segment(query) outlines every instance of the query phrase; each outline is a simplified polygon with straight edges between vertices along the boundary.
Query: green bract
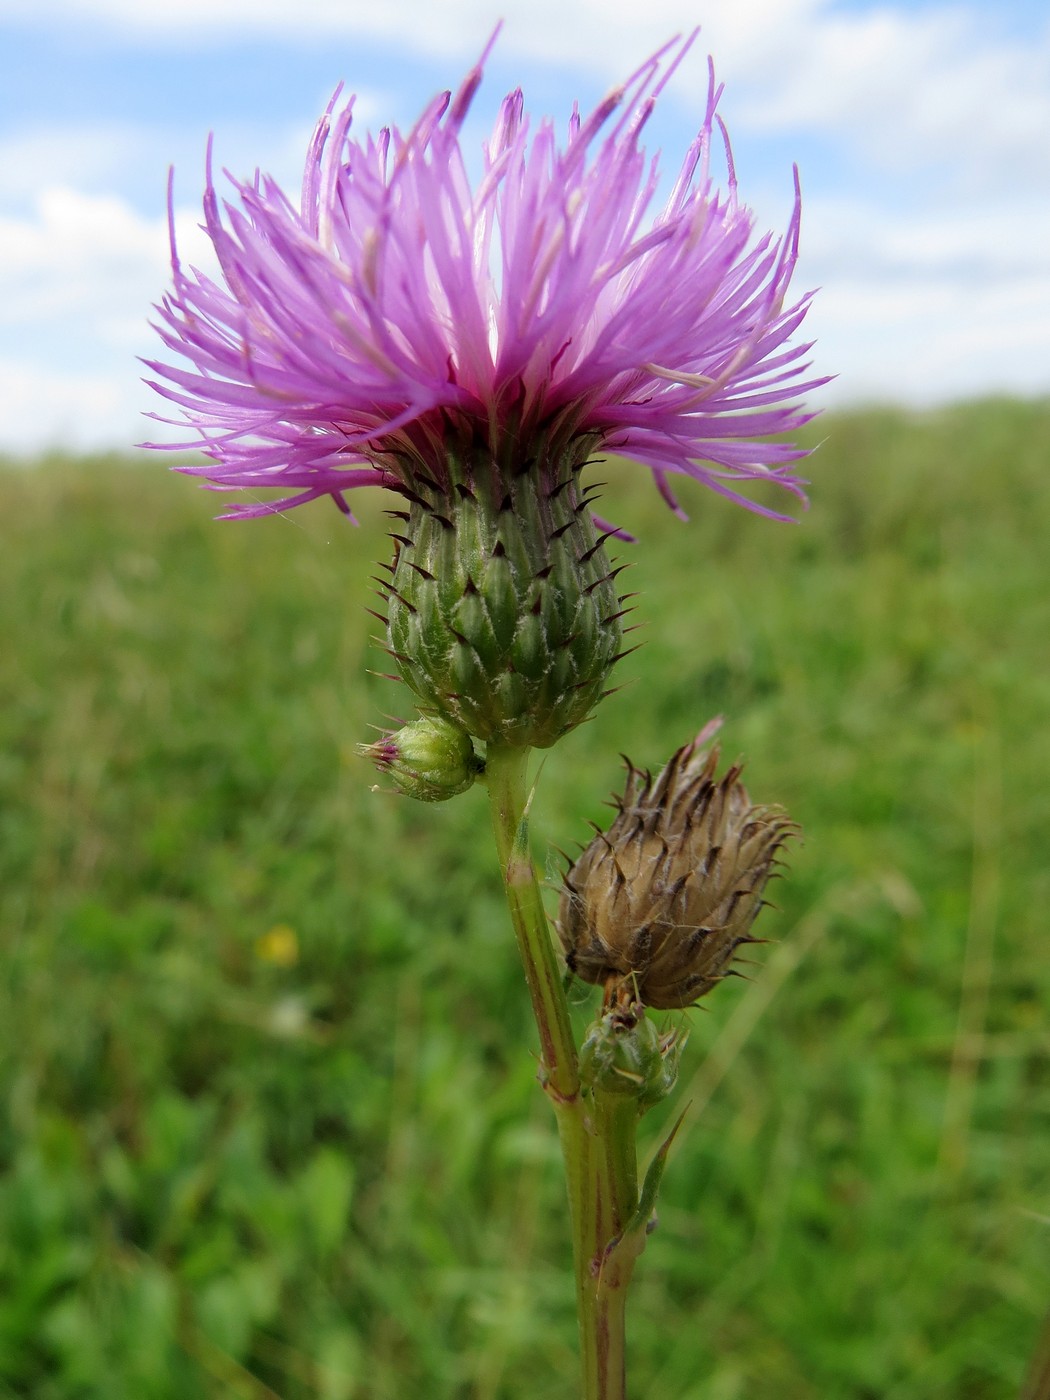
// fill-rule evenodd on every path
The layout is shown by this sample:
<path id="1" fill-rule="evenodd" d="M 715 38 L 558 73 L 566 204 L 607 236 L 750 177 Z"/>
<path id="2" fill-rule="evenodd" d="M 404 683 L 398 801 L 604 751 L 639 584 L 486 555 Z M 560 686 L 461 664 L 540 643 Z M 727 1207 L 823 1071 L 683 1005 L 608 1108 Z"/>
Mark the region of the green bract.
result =
<path id="1" fill-rule="evenodd" d="M 603 692 L 609 672 L 620 651 L 622 610 L 611 566 L 579 485 L 580 459 L 571 456 L 539 468 L 532 464 L 516 474 L 493 461 L 490 453 L 480 449 L 468 455 L 449 455 L 445 483 L 415 477 L 402 532 L 394 534 L 396 549 L 388 592 L 389 646 L 402 676 L 425 707 L 486 742 L 545 748 L 587 717 Z"/>
<path id="2" fill-rule="evenodd" d="M 580 1051 L 580 1077 L 585 1085 L 610 1093 L 637 1098 L 640 1110 L 644 1110 L 665 1098 L 676 1084 L 680 1055 L 686 1038 L 673 1032 L 661 1037 L 652 1021 L 645 1017 L 644 1010 L 639 1004 L 634 1015 L 625 1016 L 621 1011 L 607 1011 L 590 1027 Z"/>

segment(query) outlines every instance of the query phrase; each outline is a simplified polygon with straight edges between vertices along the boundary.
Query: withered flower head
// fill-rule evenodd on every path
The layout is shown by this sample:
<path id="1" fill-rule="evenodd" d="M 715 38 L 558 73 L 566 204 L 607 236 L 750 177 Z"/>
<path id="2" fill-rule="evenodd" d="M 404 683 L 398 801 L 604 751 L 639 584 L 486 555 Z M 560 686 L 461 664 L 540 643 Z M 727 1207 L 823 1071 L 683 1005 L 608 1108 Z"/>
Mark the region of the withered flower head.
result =
<path id="1" fill-rule="evenodd" d="M 757 941 L 749 935 L 779 848 L 798 829 L 780 808 L 753 805 L 740 779 L 741 765 L 732 765 L 721 779 L 716 778 L 719 749 L 703 747 L 711 728 L 677 751 L 656 779 L 629 764 L 625 794 L 616 800 L 619 812 L 607 831 L 598 833 L 566 875 L 557 924 L 569 969 L 584 980 L 605 987 L 606 1004 L 636 1001 L 660 1010 L 692 1006 L 727 974 L 734 954 L 741 944 Z"/>

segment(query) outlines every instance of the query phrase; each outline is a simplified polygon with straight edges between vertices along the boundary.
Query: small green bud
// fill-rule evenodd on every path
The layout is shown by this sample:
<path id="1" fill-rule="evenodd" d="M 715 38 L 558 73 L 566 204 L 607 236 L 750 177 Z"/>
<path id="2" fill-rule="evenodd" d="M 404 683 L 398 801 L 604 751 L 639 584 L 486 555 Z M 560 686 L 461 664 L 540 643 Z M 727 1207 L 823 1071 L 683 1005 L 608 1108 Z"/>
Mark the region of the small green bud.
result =
<path id="1" fill-rule="evenodd" d="M 357 751 L 373 760 L 379 770 L 389 776 L 401 793 L 428 802 L 442 801 L 468 790 L 482 770 L 483 764 L 475 752 L 469 735 L 448 721 L 435 717 L 423 717 L 369 745 L 360 745 Z"/>
<path id="2" fill-rule="evenodd" d="M 583 1084 L 613 1094 L 637 1098 L 640 1110 L 647 1109 L 667 1096 L 676 1082 L 681 1051 L 686 1037 L 674 1031 L 660 1035 L 652 1021 L 647 1019 L 640 1004 L 635 1003 L 629 1007 L 621 1006 L 605 1012 L 589 1029 L 580 1051 L 580 1073 Z"/>

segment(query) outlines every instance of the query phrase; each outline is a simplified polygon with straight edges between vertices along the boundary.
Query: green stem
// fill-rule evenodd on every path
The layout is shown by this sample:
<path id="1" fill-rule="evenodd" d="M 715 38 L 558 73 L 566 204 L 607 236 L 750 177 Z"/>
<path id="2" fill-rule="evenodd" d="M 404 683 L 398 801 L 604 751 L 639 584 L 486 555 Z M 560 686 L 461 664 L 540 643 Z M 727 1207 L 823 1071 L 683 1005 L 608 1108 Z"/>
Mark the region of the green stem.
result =
<path id="1" fill-rule="evenodd" d="M 595 1089 L 594 1100 L 597 1135 L 604 1145 L 610 1197 L 614 1207 L 616 1220 L 615 1234 L 619 1234 L 633 1215 L 638 1203 L 636 1136 L 639 1113 L 637 1100 L 633 1096 L 615 1095 Z"/>
<path id="2" fill-rule="evenodd" d="M 636 1101 L 606 1094 L 586 1095 L 581 1091 L 577 1053 L 559 967 L 528 842 L 526 779 L 529 749 L 489 744 L 486 757 L 486 776 L 499 861 L 540 1040 L 542 1063 L 541 1081 L 556 1111 L 569 1196 L 583 1379 L 583 1400 L 625 1400 L 625 1302 L 631 1267 L 614 1256 L 605 1268 L 610 1245 L 618 1239 L 635 1211 L 638 1199 L 635 1140 L 638 1113 Z"/>
<path id="3" fill-rule="evenodd" d="M 488 744 L 485 775 L 490 798 L 497 851 L 513 923 L 539 1033 L 545 1085 L 555 1102 L 577 1103 L 580 1087 L 576 1052 L 562 978 L 550 934 L 528 842 L 526 776 L 530 749 Z"/>
<path id="4" fill-rule="evenodd" d="M 598 1353 L 604 1365 L 604 1387 L 596 1392 L 600 1396 L 623 1400 L 626 1394 L 625 1318 L 627 1294 L 636 1254 L 623 1259 L 621 1251 L 612 1252 L 611 1246 L 621 1239 L 637 1208 L 638 1200 L 636 1134 L 639 1115 L 637 1101 L 631 1096 L 613 1095 L 596 1088 L 593 1095 L 595 1141 L 599 1152 L 602 1180 L 599 1197 L 603 1201 L 606 1217 L 601 1253 L 601 1266 L 595 1281 L 595 1323 L 599 1341 Z"/>

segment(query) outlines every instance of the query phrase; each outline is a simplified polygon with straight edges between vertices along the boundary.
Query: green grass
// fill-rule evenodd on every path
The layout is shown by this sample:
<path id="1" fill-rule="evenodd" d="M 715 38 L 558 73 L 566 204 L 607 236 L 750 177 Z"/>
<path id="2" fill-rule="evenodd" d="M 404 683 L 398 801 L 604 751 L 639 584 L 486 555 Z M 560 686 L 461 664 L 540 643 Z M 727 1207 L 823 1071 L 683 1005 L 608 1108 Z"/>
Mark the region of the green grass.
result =
<path id="1" fill-rule="evenodd" d="M 216 499 L 154 464 L 53 461 L 0 473 L 6 536 L 0 559 L 0 1396 L 47 1400 L 308 1400 L 571 1400 L 575 1335 L 560 1172 L 549 1110 L 534 1084 L 533 1035 L 490 847 L 483 792 L 434 808 L 378 794 L 354 747 L 386 713 L 411 714 L 407 693 L 370 674 L 369 576 L 386 553 L 379 499 L 366 503 L 359 532 L 322 504 L 270 522 L 213 524 Z M 799 527 L 773 525 L 693 490 L 689 526 L 672 520 L 638 470 L 610 464 L 604 510 L 642 537 L 626 548 L 646 645 L 621 666 L 627 686 L 545 760 L 534 822 L 537 853 L 582 839 L 620 778 L 619 751 L 652 766 L 721 711 L 727 755 L 746 754 L 752 795 L 785 804 L 805 828 L 751 981 L 730 982 L 695 1013 L 678 1098 L 645 1122 L 648 1143 L 688 1099 L 694 1116 L 674 1155 L 630 1309 L 632 1395 L 645 1400 L 991 1400 L 1016 1396 L 1050 1291 L 1050 1102 L 1046 912 L 1050 904 L 1050 587 L 1050 405 L 991 402 L 918 417 L 878 411 L 822 419 L 811 510 Z"/>

